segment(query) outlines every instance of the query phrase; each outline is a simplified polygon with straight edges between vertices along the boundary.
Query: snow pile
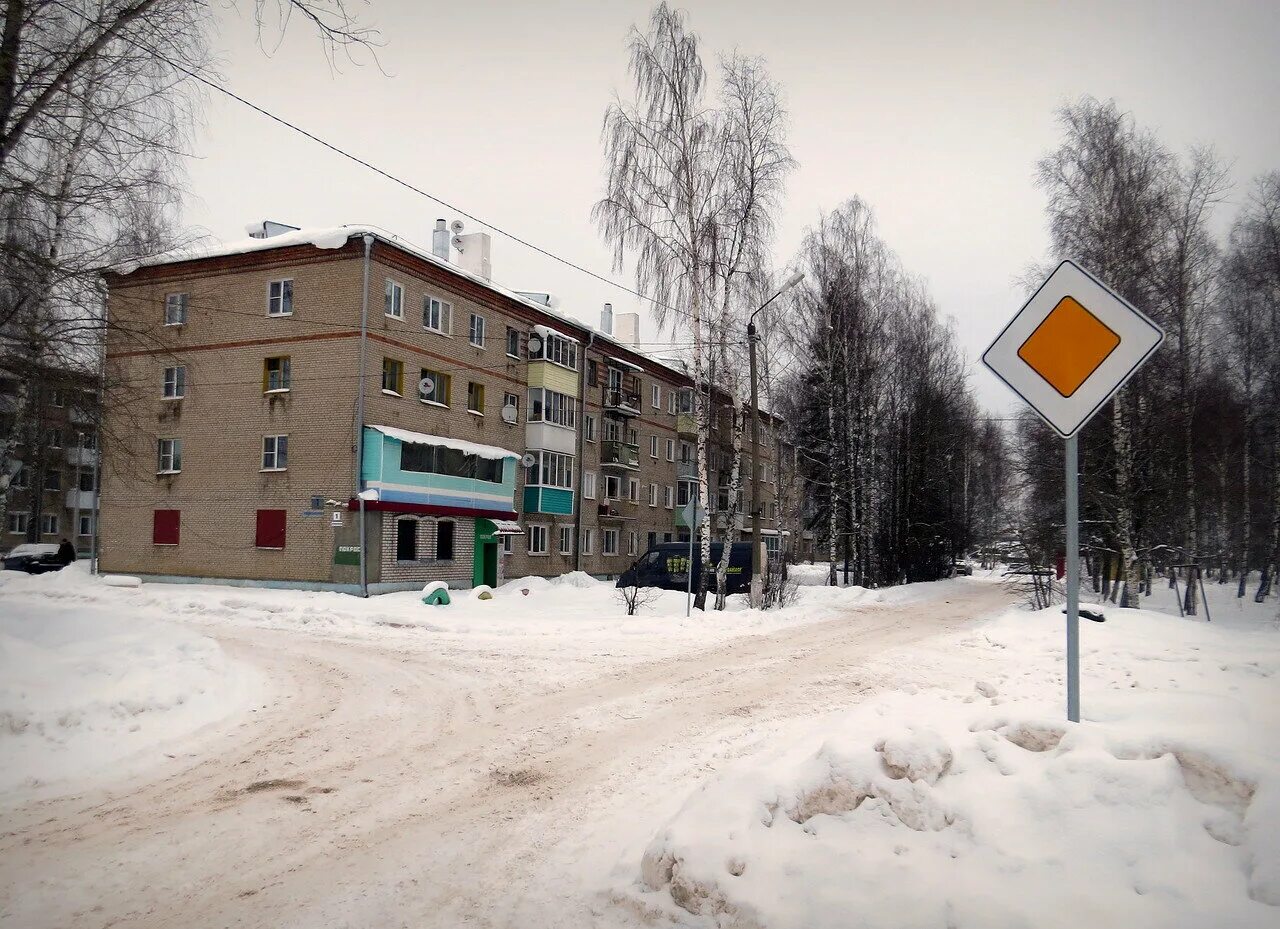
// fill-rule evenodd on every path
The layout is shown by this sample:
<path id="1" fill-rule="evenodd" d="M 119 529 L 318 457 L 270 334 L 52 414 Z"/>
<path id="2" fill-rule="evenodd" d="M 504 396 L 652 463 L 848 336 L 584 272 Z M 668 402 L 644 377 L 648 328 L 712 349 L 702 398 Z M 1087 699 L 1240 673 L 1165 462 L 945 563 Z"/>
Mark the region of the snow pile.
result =
<path id="1" fill-rule="evenodd" d="M 789 737 L 782 748 L 738 766 L 696 791 L 643 854 L 639 885 L 623 893 L 674 917 L 680 909 L 712 918 L 721 927 L 884 927 L 1275 926 L 1280 921 L 1280 637 L 1274 629 L 1230 630 L 1142 611 L 1108 610 L 1108 623 L 1083 629 L 1083 724 L 1066 724 L 1062 704 L 1062 616 L 1057 609 L 1037 614 L 1011 613 L 977 632 L 956 636 L 954 661 L 982 668 L 983 678 L 958 691 L 891 692 Z"/>
<path id="2" fill-rule="evenodd" d="M 72 601 L 22 594 L 43 585 L 54 592 L 72 589 L 72 581 L 89 582 L 81 570 L 73 567 L 60 573 L 3 585 L 0 615 L 0 792 L 81 777 L 139 753 L 155 753 L 156 747 L 238 712 L 260 694 L 259 678 L 228 657 L 214 640 L 147 616 Z"/>

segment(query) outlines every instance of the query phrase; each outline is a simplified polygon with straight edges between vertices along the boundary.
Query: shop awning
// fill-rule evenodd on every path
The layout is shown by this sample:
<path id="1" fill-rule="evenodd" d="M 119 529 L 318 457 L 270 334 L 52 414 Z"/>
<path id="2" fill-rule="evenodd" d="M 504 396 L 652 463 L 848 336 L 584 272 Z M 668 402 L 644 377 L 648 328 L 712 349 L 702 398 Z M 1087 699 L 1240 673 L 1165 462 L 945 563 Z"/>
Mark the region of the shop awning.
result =
<path id="1" fill-rule="evenodd" d="M 523 535 L 523 530 L 518 522 L 509 520 L 496 520 L 492 520 L 495 527 L 495 535 L 499 536 L 516 535 Z"/>

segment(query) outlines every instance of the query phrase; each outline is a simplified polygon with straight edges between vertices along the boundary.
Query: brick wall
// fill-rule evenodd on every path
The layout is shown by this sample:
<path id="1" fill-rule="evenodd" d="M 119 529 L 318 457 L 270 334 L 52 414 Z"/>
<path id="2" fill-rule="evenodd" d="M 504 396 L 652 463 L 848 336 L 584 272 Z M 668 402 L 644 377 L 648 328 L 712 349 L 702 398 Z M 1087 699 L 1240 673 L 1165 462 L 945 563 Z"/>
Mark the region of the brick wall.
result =
<path id="1" fill-rule="evenodd" d="M 475 520 L 471 518 L 458 518 L 450 520 L 454 523 L 454 558 L 447 561 L 436 560 L 438 523 L 449 518 L 406 516 L 384 512 L 382 516 L 382 550 L 379 581 L 383 583 L 446 581 L 450 587 L 470 587 L 473 579 L 475 536 Z M 417 561 L 397 561 L 398 524 L 403 521 L 416 522 Z"/>

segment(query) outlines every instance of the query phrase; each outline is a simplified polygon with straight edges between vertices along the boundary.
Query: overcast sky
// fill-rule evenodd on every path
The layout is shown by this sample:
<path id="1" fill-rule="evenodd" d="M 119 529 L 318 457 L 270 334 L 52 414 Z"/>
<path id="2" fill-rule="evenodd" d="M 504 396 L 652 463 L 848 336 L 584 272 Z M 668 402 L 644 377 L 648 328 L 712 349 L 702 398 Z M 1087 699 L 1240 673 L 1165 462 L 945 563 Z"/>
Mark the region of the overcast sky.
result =
<path id="1" fill-rule="evenodd" d="M 1280 167 L 1280 1 L 1216 2 L 920 3 L 706 0 L 684 3 L 708 61 L 733 48 L 764 56 L 787 95 L 792 152 L 800 164 L 790 183 L 775 256 L 780 266 L 791 258 L 806 226 L 854 193 L 875 207 L 882 234 L 909 270 L 925 277 L 943 312 L 955 317 L 966 354 L 974 360 L 1024 297 L 1015 277 L 1048 251 L 1042 196 L 1033 183 L 1034 161 L 1056 143 L 1055 107 L 1082 94 L 1113 98 L 1176 149 L 1209 142 L 1232 164 L 1238 202 L 1253 175 Z M 305 23 L 295 19 L 281 46 L 261 47 L 245 0 L 224 15 L 216 42 L 228 88 L 443 198 L 591 269 L 608 274 L 610 258 L 588 215 L 601 190 L 600 116 L 615 90 L 627 95 L 625 38 L 630 25 L 647 19 L 648 2 L 436 2 L 372 0 L 366 19 L 383 33 L 380 66 L 331 68 Z M 190 169 L 189 222 L 219 239 L 243 238 L 246 223 L 267 218 L 298 225 L 376 224 L 427 246 L 434 218 L 455 216 L 218 95 L 208 101 Z M 495 235 L 493 279 L 516 289 L 554 292 L 566 312 L 593 323 L 607 299 L 620 312 L 644 307 L 624 294 Z M 1006 389 L 975 364 L 972 382 L 988 409 L 1011 408 Z M 646 318 L 640 336 L 646 344 L 661 338 Z M 1219 218 L 1224 229 L 1236 207 L 1232 202 Z"/>

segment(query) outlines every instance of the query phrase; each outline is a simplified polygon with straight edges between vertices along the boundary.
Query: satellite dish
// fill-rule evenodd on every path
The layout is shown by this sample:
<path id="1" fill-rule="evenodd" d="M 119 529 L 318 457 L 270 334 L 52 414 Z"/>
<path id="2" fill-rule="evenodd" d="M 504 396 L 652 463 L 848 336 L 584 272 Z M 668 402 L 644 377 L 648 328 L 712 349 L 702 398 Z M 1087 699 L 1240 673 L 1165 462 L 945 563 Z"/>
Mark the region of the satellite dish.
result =
<path id="1" fill-rule="evenodd" d="M 434 379 L 430 377 L 422 377 L 418 383 L 420 395 L 425 395 L 433 392 L 436 385 Z"/>
<path id="2" fill-rule="evenodd" d="M 501 417 L 506 424 L 515 424 L 518 420 L 519 413 L 517 407 L 511 404 L 507 404 L 501 408 Z"/>
<path id="3" fill-rule="evenodd" d="M 456 235 L 460 234 L 464 229 L 464 223 L 460 220 L 455 219 L 455 220 L 451 222 L 449 227 L 452 233 Z"/>
<path id="4" fill-rule="evenodd" d="M 464 243 L 460 235 L 454 235 L 451 240 L 452 247 L 462 252 Z"/>
<path id="5" fill-rule="evenodd" d="M 542 350 L 543 342 L 542 338 L 536 334 L 531 334 L 527 341 L 527 349 L 530 356 L 540 355 Z"/>
<path id="6" fill-rule="evenodd" d="M 533 466 L 537 463 L 538 459 L 536 455 L 530 452 L 526 452 L 522 459 L 522 465 L 527 468 Z"/>

